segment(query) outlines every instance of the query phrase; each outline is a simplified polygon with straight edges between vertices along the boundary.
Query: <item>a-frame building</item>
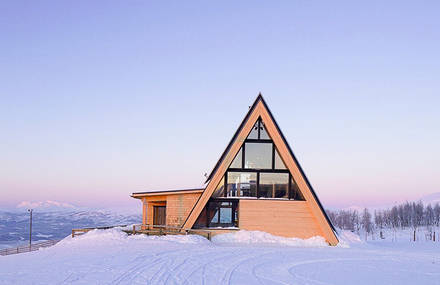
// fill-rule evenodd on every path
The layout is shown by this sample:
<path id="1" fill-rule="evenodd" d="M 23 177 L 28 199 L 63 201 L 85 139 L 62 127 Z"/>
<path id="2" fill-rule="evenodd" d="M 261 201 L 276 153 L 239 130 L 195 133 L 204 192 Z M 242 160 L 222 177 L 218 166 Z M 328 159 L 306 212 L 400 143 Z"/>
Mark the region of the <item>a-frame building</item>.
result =
<path id="1" fill-rule="evenodd" d="M 133 193 L 132 197 L 143 200 L 143 224 L 157 224 L 160 219 L 160 224 L 178 226 L 183 230 L 197 229 L 219 233 L 237 230 L 257 230 L 287 237 L 307 238 L 315 236 L 323 236 L 329 244 L 336 245 L 338 240 L 333 227 L 314 191 L 276 122 L 263 98 L 260 94 L 253 104 L 209 176 L 204 189 L 195 189 Z"/>

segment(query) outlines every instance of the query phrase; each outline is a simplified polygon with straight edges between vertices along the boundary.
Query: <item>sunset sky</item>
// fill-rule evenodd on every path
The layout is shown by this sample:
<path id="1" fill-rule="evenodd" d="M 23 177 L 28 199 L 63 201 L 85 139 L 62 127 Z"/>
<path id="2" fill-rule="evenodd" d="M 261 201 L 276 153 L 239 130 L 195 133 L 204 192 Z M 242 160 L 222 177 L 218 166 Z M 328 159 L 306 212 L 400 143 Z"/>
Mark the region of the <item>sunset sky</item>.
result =
<path id="1" fill-rule="evenodd" d="M 0 9 L 0 208 L 13 207 L 23 201 L 60 201 L 79 206 L 108 208 L 138 206 L 139 202 L 129 197 L 132 192 L 203 186 L 205 173 L 211 170 L 259 92 L 263 95 L 278 123 L 325 207 L 377 206 L 415 199 L 440 190 L 440 34 L 439 1 L 370 1 L 361 3 L 353 1 L 307 1 L 263 2 L 247 1 L 195 2 L 179 1 L 171 2 L 113 1 L 1 1 Z"/>

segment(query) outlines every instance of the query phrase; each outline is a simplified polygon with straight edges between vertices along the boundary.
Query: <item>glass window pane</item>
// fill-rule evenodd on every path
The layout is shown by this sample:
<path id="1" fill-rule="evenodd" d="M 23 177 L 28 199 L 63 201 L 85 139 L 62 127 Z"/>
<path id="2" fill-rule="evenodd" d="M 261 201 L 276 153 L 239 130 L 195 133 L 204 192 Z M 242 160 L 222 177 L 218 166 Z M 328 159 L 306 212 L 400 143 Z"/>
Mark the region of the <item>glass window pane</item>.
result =
<path id="1" fill-rule="evenodd" d="M 227 208 L 222 208 L 224 207 L 223 205 L 221 209 L 220 207 L 220 223 L 232 223 L 232 207 L 230 206 Z"/>
<path id="2" fill-rule="evenodd" d="M 212 213 L 215 213 L 210 220 L 211 225 L 213 223 L 218 223 L 218 211 L 219 213 L 218 209 L 214 209 L 216 210 L 212 211 Z"/>
<path id="3" fill-rule="evenodd" d="M 304 201 L 305 199 L 300 190 L 298 186 L 292 177 L 291 182 L 291 189 L 290 187 L 291 197 L 289 198 L 296 200 L 300 200 Z"/>
<path id="4" fill-rule="evenodd" d="M 264 123 L 261 120 L 260 125 L 260 139 L 271 139 L 266 130 Z"/>
<path id="5" fill-rule="evenodd" d="M 238 227 L 238 200 L 228 201 L 222 201 L 218 199 L 213 199 L 208 202 L 199 216 L 194 225 L 194 228 L 219 227 Z"/>
<path id="6" fill-rule="evenodd" d="M 245 143 L 245 168 L 260 169 L 272 169 L 272 143 Z"/>
<path id="7" fill-rule="evenodd" d="M 257 175 L 256 173 L 242 172 L 228 172 L 228 177 L 227 182 L 228 180 L 227 191 L 227 196 L 234 197 L 241 197 L 239 196 L 248 197 L 256 197 L 256 181 Z"/>
<path id="8" fill-rule="evenodd" d="M 230 168 L 242 168 L 242 148 L 240 148 L 240 149 L 230 166 Z"/>
<path id="9" fill-rule="evenodd" d="M 224 177 L 223 177 L 214 191 L 213 195 L 211 196 L 214 198 L 220 197 L 224 197 Z"/>
<path id="10" fill-rule="evenodd" d="M 252 128 L 247 138 L 250 139 L 258 139 L 258 119 L 257 122 L 255 124 Z"/>
<path id="11" fill-rule="evenodd" d="M 275 151 L 275 169 L 287 169 L 279 154 L 277 148 Z"/>
<path id="12" fill-rule="evenodd" d="M 259 197 L 274 198 L 288 198 L 288 189 L 289 173 L 260 173 L 259 191 Z"/>

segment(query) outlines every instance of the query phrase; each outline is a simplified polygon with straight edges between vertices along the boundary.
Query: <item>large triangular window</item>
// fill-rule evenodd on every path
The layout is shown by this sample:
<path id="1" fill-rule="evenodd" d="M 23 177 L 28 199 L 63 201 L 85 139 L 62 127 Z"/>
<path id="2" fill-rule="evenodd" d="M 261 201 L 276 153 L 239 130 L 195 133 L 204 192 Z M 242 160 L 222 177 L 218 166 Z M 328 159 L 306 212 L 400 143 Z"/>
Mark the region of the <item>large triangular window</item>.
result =
<path id="1" fill-rule="evenodd" d="M 299 200 L 305 200 L 292 176 L 281 157 L 275 145 L 267 132 L 263 122 L 260 117 L 256 122 L 234 158 L 228 168 L 224 176 L 214 191 L 209 201 L 196 221 L 194 227 L 198 228 L 211 227 L 234 227 L 237 225 L 238 209 L 237 199 L 241 198 Z"/>
<path id="2" fill-rule="evenodd" d="M 258 118 L 226 172 L 221 182 L 222 186 L 216 191 L 214 197 L 236 198 L 243 197 L 268 198 L 285 199 L 304 200 L 303 196 L 300 192 L 291 174 L 288 170 L 269 134 L 262 119 Z"/>
<path id="3" fill-rule="evenodd" d="M 267 132 L 263 121 L 259 118 L 253 126 L 251 130 L 226 172 L 211 198 L 237 198 L 244 197 L 305 200 L 292 176 L 281 157 L 278 150 Z"/>

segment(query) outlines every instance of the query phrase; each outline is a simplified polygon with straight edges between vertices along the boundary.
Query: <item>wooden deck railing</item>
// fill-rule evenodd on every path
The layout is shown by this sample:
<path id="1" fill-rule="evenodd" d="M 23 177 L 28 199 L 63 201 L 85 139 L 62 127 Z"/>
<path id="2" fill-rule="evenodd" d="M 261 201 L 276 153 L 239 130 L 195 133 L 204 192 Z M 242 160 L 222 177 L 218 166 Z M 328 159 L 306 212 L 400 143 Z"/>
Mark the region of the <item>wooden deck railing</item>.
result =
<path id="1" fill-rule="evenodd" d="M 195 234 L 203 236 L 209 240 L 211 240 L 212 235 L 211 231 L 205 230 L 201 230 L 191 229 L 185 230 L 178 226 L 153 225 L 147 224 L 146 225 L 142 224 L 138 224 L 136 225 L 132 225 L 132 229 L 128 230 L 124 230 L 129 234 L 135 234 L 158 235 L 182 235 Z"/>
<path id="2" fill-rule="evenodd" d="M 95 229 L 108 229 L 116 227 L 123 227 L 123 231 L 130 235 L 136 234 L 155 235 L 183 235 L 194 234 L 202 236 L 210 240 L 213 235 L 216 234 L 216 230 L 200 229 L 183 229 L 179 226 L 162 225 L 140 224 L 130 225 L 132 226 L 123 225 L 102 227 L 88 228 L 76 229 L 72 229 L 72 237 L 78 236 L 88 232 Z"/>
<path id="3" fill-rule="evenodd" d="M 49 241 L 38 242 L 31 245 L 27 245 L 18 247 L 2 249 L 0 251 L 0 255 L 2 256 L 14 254 L 22 253 L 39 250 L 40 248 L 52 246 L 59 242 L 61 240 L 47 240 Z"/>

